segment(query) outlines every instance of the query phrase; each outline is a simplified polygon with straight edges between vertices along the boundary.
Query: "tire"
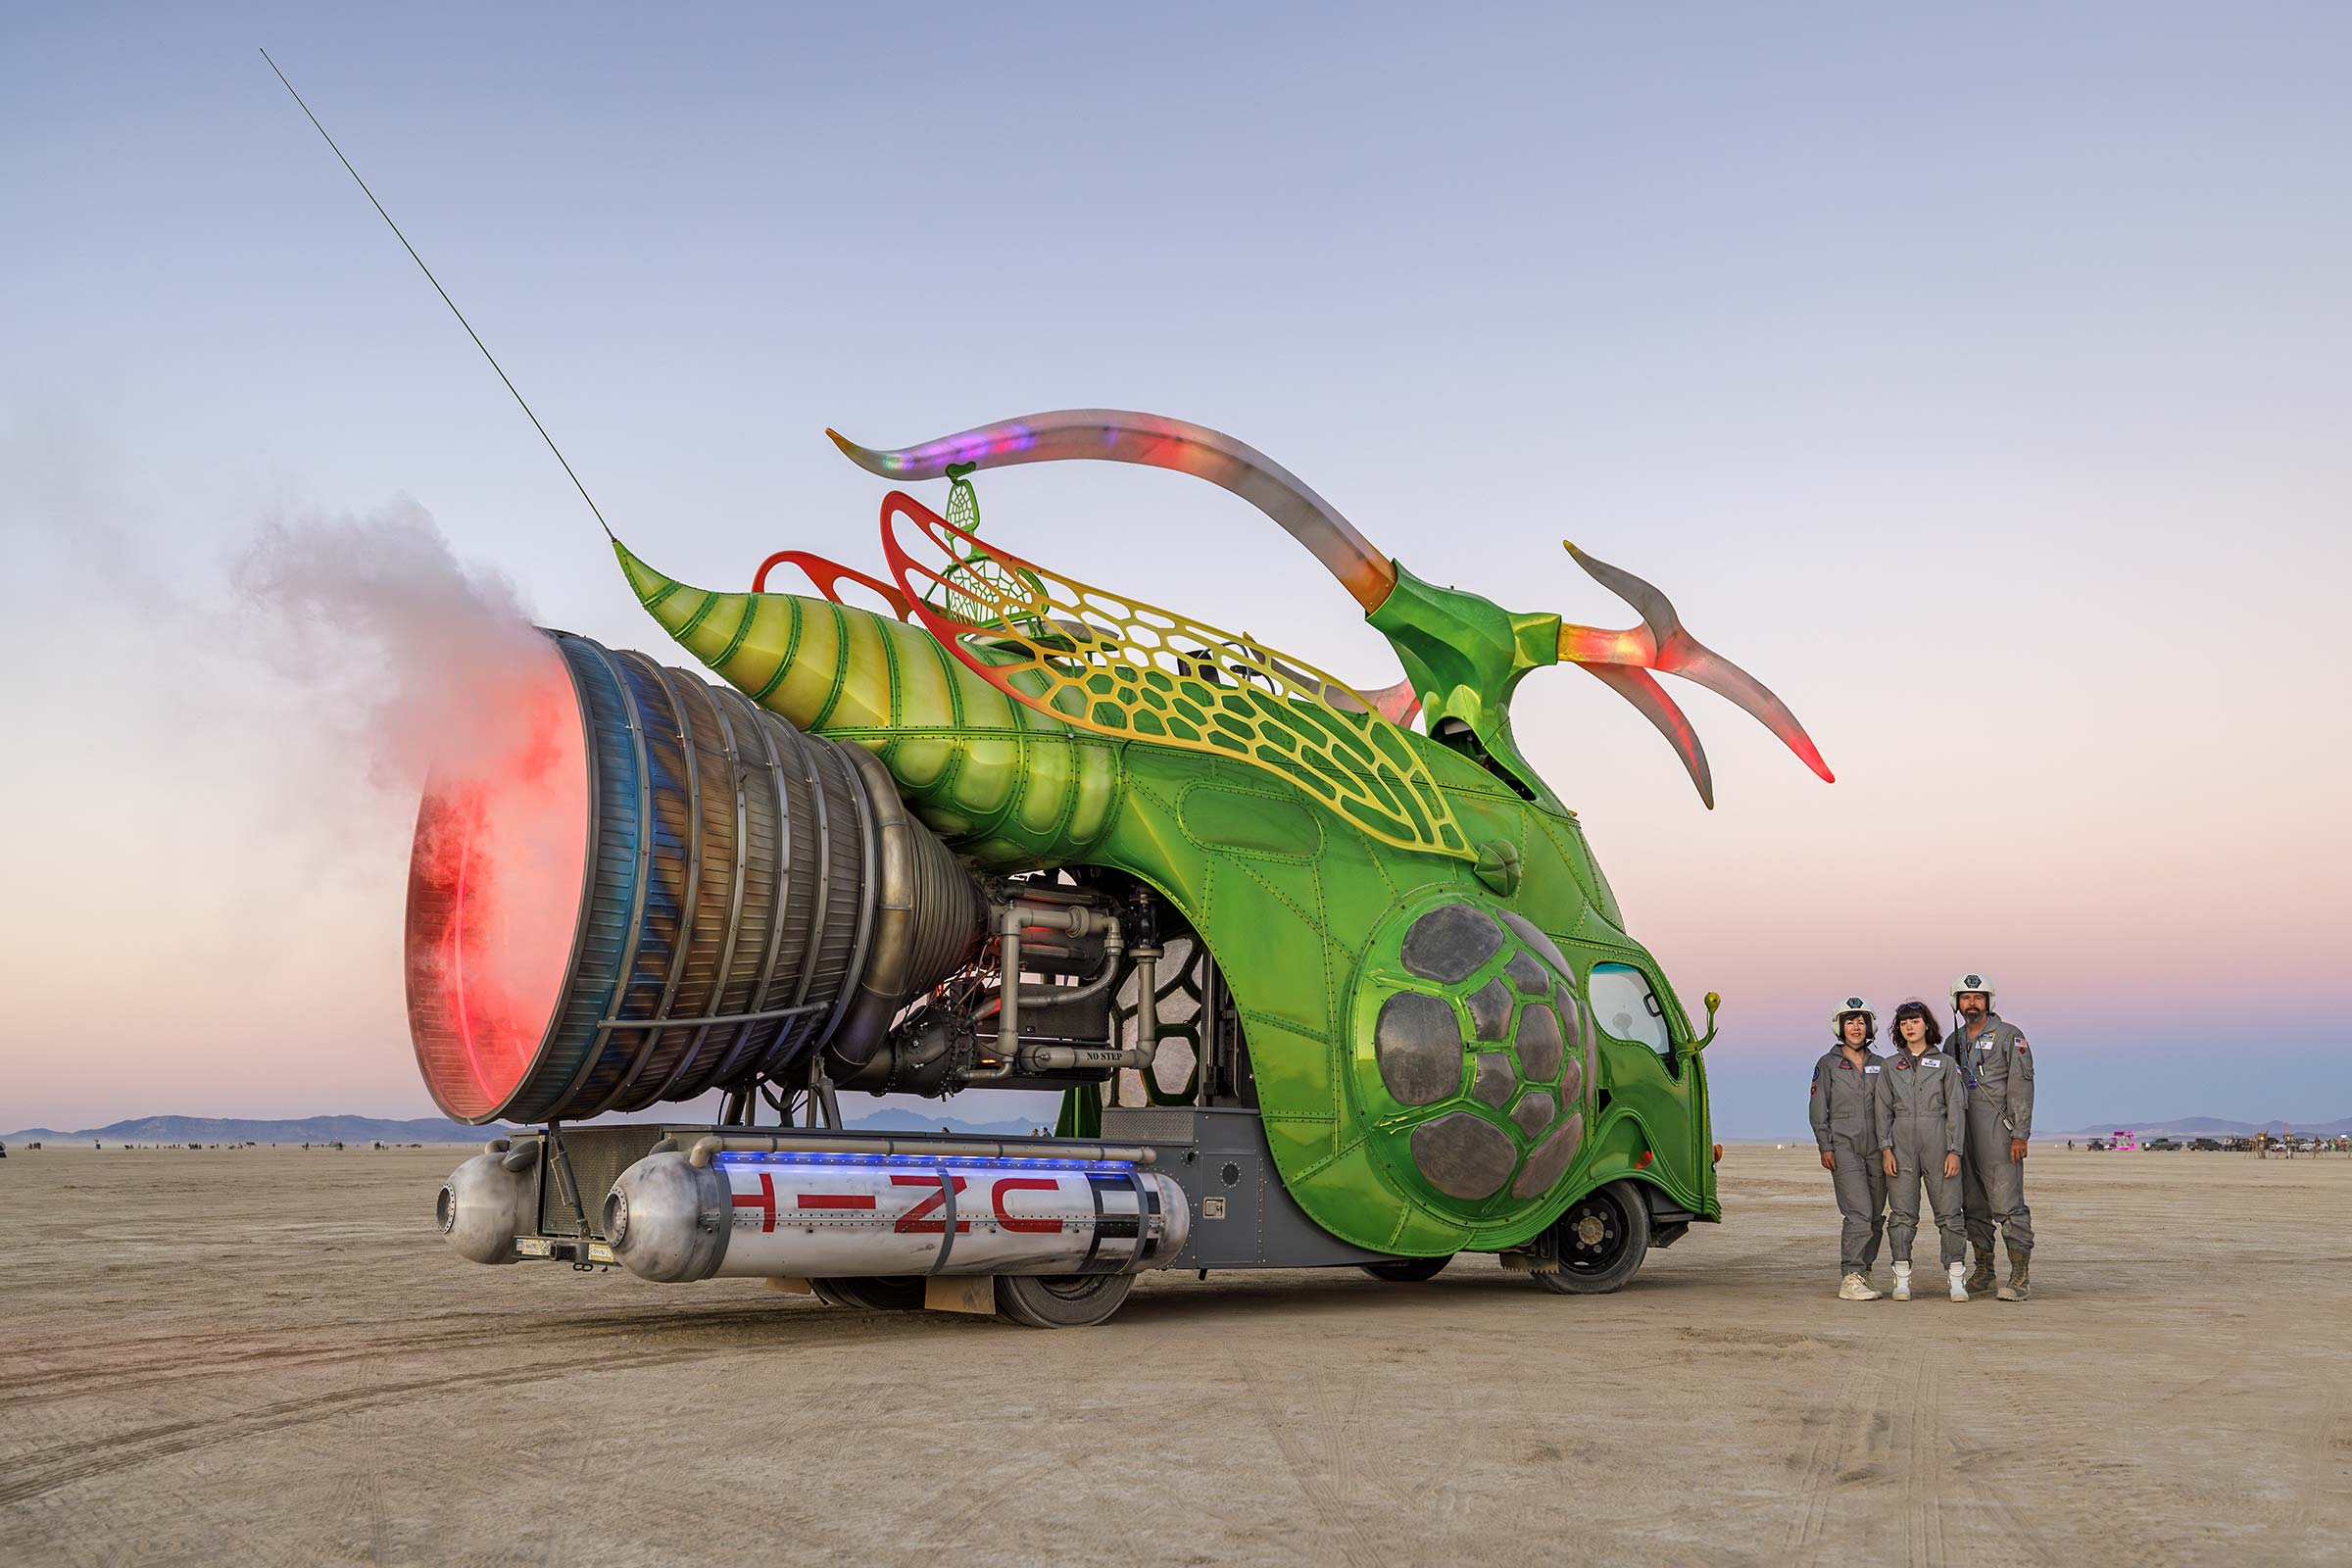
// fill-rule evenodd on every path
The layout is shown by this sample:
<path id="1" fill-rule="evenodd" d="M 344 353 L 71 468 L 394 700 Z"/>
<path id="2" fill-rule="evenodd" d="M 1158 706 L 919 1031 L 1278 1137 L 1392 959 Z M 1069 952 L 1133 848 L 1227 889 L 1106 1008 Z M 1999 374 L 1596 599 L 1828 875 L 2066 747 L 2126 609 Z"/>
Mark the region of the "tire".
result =
<path id="1" fill-rule="evenodd" d="M 996 1284 L 998 1313 L 1008 1321 L 1035 1328 L 1069 1328 L 1093 1326 L 1103 1322 L 1123 1303 L 1133 1287 L 1134 1277 L 1125 1273 L 1058 1276 L 1000 1275 Z"/>
<path id="2" fill-rule="evenodd" d="M 1607 1294 L 1621 1289 L 1639 1271 L 1651 1242 L 1648 1204 L 1636 1183 L 1620 1180 L 1597 1189 L 1573 1202 L 1551 1229 L 1558 1246 L 1560 1265 L 1556 1272 L 1536 1274 L 1532 1277 L 1544 1288 L 1559 1294 Z"/>
<path id="3" fill-rule="evenodd" d="M 1434 1278 L 1451 1262 L 1455 1254 L 1446 1254 L 1435 1257 L 1388 1260 L 1357 1265 L 1361 1270 L 1376 1279 L 1396 1283 L 1418 1283 Z"/>
<path id="4" fill-rule="evenodd" d="M 876 1276 L 809 1280 L 812 1291 L 825 1304 L 848 1309 L 877 1311 L 908 1311 L 922 1309 L 926 1289 L 924 1276 Z"/>

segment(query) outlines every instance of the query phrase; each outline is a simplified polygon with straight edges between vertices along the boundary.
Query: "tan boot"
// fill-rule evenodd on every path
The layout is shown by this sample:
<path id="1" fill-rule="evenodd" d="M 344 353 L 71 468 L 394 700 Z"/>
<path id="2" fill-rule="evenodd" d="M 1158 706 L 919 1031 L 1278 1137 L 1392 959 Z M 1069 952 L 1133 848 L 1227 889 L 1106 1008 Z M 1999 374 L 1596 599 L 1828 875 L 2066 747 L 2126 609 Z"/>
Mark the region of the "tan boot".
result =
<path id="1" fill-rule="evenodd" d="M 1989 1249 L 1975 1251 L 1973 1267 L 1966 1280 L 1966 1287 L 1971 1295 L 1982 1295 L 1992 1290 L 1995 1282 L 1995 1270 Z"/>
<path id="2" fill-rule="evenodd" d="M 1999 1289 L 1996 1298 L 2006 1301 L 2026 1301 L 2030 1295 L 2030 1253 L 2009 1248 L 2010 1274 L 2008 1282 Z"/>

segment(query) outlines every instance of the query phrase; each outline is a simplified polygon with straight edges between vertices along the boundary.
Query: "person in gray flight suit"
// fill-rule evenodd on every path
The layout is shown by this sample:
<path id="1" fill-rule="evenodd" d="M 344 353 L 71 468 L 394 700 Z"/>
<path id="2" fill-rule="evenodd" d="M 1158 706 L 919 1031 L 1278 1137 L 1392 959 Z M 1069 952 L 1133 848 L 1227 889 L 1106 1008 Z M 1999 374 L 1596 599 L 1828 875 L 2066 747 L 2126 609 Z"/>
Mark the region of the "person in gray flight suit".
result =
<path id="1" fill-rule="evenodd" d="M 1849 996 L 1833 1013 L 1833 1048 L 1815 1063 L 1808 1113 L 1824 1167 L 1834 1175 L 1834 1189 L 1841 1216 L 1839 1299 L 1874 1300 L 1882 1295 L 1868 1281 L 1880 1249 L 1885 1222 L 1886 1185 L 1876 1125 L 1877 1083 L 1885 1062 L 1868 1048 L 1876 1033 L 1875 1013 L 1861 997 Z"/>
<path id="2" fill-rule="evenodd" d="M 1962 1164 L 1967 1235 L 1974 1253 L 1974 1266 L 1965 1283 L 1972 1292 L 1980 1293 L 1994 1286 L 1993 1232 L 2000 1227 L 2010 1265 L 2010 1278 L 1997 1292 L 1999 1300 L 2028 1300 L 2034 1231 L 2023 1188 L 2023 1164 L 2028 1152 L 2034 1089 L 2033 1057 L 2023 1033 L 1990 1009 L 1995 990 L 1987 977 L 1971 971 L 1954 980 L 1952 998 L 1957 1023 L 1947 1051 L 1960 1061 L 1970 1083 L 1967 1144 Z"/>
<path id="3" fill-rule="evenodd" d="M 1960 1152 L 1966 1143 L 1968 1084 L 1956 1063 L 1939 1050 L 1942 1032 L 1926 1004 L 1913 999 L 1898 1006 L 1891 1025 L 1897 1052 L 1878 1078 L 1877 1132 L 1888 1192 L 1887 1237 L 1893 1259 L 1893 1299 L 1911 1300 L 1912 1250 L 1924 1184 L 1939 1236 L 1939 1257 L 1952 1300 L 1968 1300 L 1963 1278 L 1966 1250 Z"/>

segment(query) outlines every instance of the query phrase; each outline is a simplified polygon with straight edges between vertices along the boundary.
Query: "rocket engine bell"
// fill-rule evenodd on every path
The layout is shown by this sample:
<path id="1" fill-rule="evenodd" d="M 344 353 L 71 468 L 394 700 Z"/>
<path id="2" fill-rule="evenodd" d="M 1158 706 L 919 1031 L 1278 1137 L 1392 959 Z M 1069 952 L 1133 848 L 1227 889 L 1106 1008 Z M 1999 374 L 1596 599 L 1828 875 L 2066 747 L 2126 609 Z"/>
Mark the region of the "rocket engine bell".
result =
<path id="1" fill-rule="evenodd" d="M 566 632 L 551 631 L 538 722 L 518 726 L 511 753 L 435 776 L 420 808 L 412 857 L 406 930 L 407 1004 L 417 1060 L 436 1104 L 460 1121 L 577 1119 L 693 1097 L 777 1074 L 821 1049 L 858 1063 L 870 1055 L 894 1012 L 955 969 L 983 938 L 984 899 L 965 867 L 907 811 L 885 768 L 864 749 L 803 733 L 731 689 Z"/>
<path id="2" fill-rule="evenodd" d="M 1190 1213 L 1180 1186 L 1170 1177 L 1111 1160 L 808 1153 L 720 1153 L 705 1166 L 678 1152 L 651 1153 L 623 1172 L 604 1202 L 603 1231 L 618 1262 L 643 1278 L 665 1283 L 722 1277 L 1128 1274 L 1167 1263 L 1188 1240 Z"/>

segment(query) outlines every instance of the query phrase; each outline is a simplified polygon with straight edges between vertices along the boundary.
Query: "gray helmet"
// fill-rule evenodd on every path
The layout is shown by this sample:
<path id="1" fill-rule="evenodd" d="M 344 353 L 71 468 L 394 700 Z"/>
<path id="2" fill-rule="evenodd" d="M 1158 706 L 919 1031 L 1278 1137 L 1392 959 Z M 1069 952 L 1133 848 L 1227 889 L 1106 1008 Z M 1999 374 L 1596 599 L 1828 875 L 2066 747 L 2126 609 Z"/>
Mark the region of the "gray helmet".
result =
<path id="1" fill-rule="evenodd" d="M 1846 1017 L 1859 1013 L 1866 1020 L 1865 1045 L 1876 1040 L 1876 1013 L 1863 997 L 1849 994 L 1833 1011 L 1833 1041 L 1843 1044 L 1842 1025 Z"/>
<path id="2" fill-rule="evenodd" d="M 1959 995 L 1970 992 L 1976 992 L 1984 995 L 1988 1008 L 1994 997 L 1994 988 L 1989 978 L 1979 972 L 1968 972 L 1960 975 L 1954 980 L 1951 994 L 1956 1008 Z"/>

